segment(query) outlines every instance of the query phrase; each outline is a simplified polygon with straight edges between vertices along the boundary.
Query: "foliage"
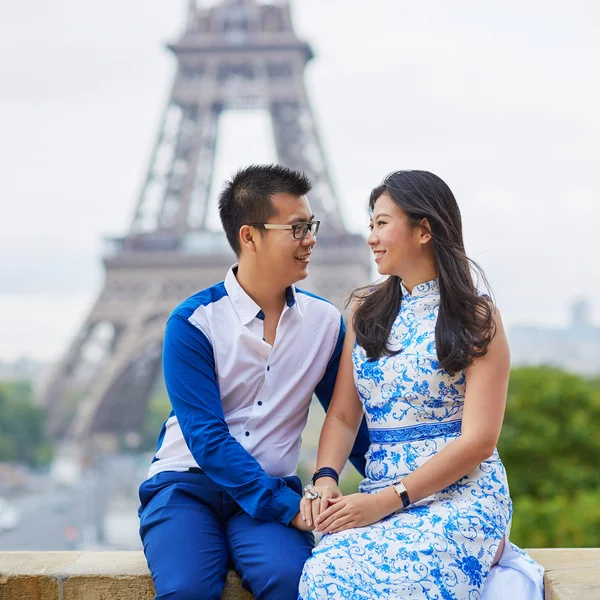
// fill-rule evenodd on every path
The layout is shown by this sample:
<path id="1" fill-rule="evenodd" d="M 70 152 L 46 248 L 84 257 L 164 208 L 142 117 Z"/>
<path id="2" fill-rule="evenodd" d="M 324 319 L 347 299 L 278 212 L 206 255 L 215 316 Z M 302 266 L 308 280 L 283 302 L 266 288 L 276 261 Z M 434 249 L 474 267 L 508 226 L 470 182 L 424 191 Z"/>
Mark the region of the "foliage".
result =
<path id="1" fill-rule="evenodd" d="M 600 543 L 600 491 L 576 491 L 572 494 L 562 493 L 543 502 L 526 495 L 514 498 L 514 513 L 511 540 L 523 547 L 598 547 Z"/>
<path id="2" fill-rule="evenodd" d="M 515 510 L 511 538 L 517 544 L 528 547 L 600 546 L 600 382 L 547 367 L 524 367 L 512 369 L 506 414 L 498 449 L 506 467 Z"/>
<path id="3" fill-rule="evenodd" d="M 171 410 L 171 405 L 166 390 L 163 385 L 157 385 L 156 388 L 150 398 L 142 427 L 142 435 L 141 444 L 139 450 L 144 451 L 155 451 L 157 446 L 158 437 L 162 427 Z"/>
<path id="4" fill-rule="evenodd" d="M 357 492 L 359 484 L 363 478 L 358 471 L 354 468 L 350 466 L 345 468 L 340 477 L 339 486 L 341 492 L 345 495 L 351 494 Z"/>
<path id="5" fill-rule="evenodd" d="M 27 382 L 2 382 L 0 386 L 0 461 L 24 463 L 30 466 L 38 466 L 48 464 L 52 457 L 51 445 L 45 434 L 45 411 L 33 403 L 31 383 Z"/>

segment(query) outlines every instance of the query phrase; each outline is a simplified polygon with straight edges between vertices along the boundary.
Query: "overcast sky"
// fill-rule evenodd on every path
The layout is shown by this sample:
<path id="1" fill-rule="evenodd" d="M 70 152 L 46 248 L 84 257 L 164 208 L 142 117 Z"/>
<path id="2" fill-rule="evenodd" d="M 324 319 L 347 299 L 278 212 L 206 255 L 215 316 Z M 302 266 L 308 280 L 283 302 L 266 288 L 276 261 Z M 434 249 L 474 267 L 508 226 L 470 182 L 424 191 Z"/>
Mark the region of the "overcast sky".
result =
<path id="1" fill-rule="evenodd" d="M 314 46 L 317 58 L 307 67 L 306 80 L 347 222 L 352 229 L 366 232 L 365 202 L 371 188 L 389 171 L 404 168 L 430 169 L 451 186 L 462 209 L 468 253 L 486 269 L 506 323 L 566 323 L 569 303 L 584 295 L 593 300 L 600 296 L 600 262 L 597 257 L 600 186 L 599 166 L 600 130 L 600 5 L 591 0 L 570 2 L 505 0 L 501 3 L 473 1 L 333 0 L 294 0 L 293 9 L 297 32 Z M 24 355 L 54 361 L 63 352 L 101 288 L 103 275 L 100 260 L 102 235 L 126 232 L 174 73 L 175 62 L 163 43 L 178 36 L 186 7 L 181 0 L 106 0 L 94 3 L 71 0 L 5 0 L 0 3 L 0 158 L 1 172 L 0 257 L 0 361 Z M 263 115 L 231 115 L 223 121 L 216 172 L 219 182 L 241 164 L 275 158 Z M 594 313 L 599 318 L 600 299 Z"/>

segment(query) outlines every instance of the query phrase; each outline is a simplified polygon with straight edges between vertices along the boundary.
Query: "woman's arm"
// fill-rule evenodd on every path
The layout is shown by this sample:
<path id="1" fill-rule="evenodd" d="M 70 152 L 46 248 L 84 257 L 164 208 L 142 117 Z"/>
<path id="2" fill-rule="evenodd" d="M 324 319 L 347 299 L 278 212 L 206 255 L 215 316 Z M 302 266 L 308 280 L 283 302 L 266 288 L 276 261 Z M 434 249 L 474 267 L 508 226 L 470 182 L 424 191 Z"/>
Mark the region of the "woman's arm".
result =
<path id="1" fill-rule="evenodd" d="M 363 415 L 363 408 L 354 384 L 352 356 L 355 340 L 353 329 L 349 326 L 345 339 L 333 396 L 321 432 L 319 440 L 317 462 L 317 469 L 325 466 L 333 467 L 339 474 L 347 461 L 355 440 Z"/>
<path id="2" fill-rule="evenodd" d="M 412 504 L 446 488 L 474 470 L 480 463 L 491 456 L 499 438 L 505 409 L 510 367 L 510 357 L 508 344 L 500 315 L 496 310 L 494 317 L 496 332 L 489 344 L 487 353 L 472 363 L 466 370 L 466 391 L 463 412 L 461 436 L 449 444 L 441 451 L 424 464 L 402 479 Z M 337 501 L 318 518 L 317 529 L 328 533 L 372 523 L 371 516 L 379 516 L 377 520 L 402 508 L 402 502 L 391 486 L 375 494 L 371 494 L 372 499 L 353 499 L 354 494 Z M 354 505 L 344 509 L 344 503 Z"/>
<path id="3" fill-rule="evenodd" d="M 353 447 L 363 416 L 363 408 L 356 389 L 353 376 L 352 354 L 356 337 L 350 324 L 346 334 L 333 395 L 320 435 L 318 448 L 317 469 L 325 466 L 334 468 L 340 474 Z M 302 499 L 301 510 L 309 526 L 313 523 L 320 512 L 329 507 L 328 500 L 341 495 L 334 479 L 327 477 L 323 477 L 318 480 L 316 487 L 321 496 L 320 500 L 309 501 Z"/>
<path id="4" fill-rule="evenodd" d="M 337 342 L 324 374 L 320 381 L 315 388 L 314 393 L 327 414 L 329 411 L 330 406 L 334 391 L 345 341 L 346 333 L 346 326 L 341 315 L 339 315 L 340 324 Z M 365 472 L 365 456 L 370 444 L 369 433 L 365 419 L 363 418 L 350 454 L 348 460 L 357 470 L 364 478 Z"/>
<path id="5" fill-rule="evenodd" d="M 469 473 L 493 453 L 500 435 L 505 410 L 510 368 L 510 357 L 508 344 L 499 312 L 495 311 L 494 319 L 496 332 L 489 344 L 487 353 L 472 363 L 466 370 L 466 391 L 463 411 L 461 436 L 447 446 L 429 461 L 403 479 L 411 501 L 415 502 L 447 487 Z"/>

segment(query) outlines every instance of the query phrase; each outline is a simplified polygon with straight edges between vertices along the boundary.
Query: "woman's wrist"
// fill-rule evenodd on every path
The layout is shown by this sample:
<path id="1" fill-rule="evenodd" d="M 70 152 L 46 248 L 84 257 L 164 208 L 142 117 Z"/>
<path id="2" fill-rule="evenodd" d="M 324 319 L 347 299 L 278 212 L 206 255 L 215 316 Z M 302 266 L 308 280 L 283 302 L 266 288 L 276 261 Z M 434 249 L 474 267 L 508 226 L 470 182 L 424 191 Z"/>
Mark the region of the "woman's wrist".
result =
<path id="1" fill-rule="evenodd" d="M 407 508 L 411 503 L 408 493 L 408 491 L 404 485 L 403 480 L 400 480 L 395 483 L 391 484 L 393 489 L 400 499 L 402 503 L 402 508 Z"/>
<path id="2" fill-rule="evenodd" d="M 335 479 L 331 477 L 324 476 L 317 479 L 316 479 L 314 484 L 312 485 L 319 486 L 328 486 L 336 488 L 338 487 L 338 483 Z"/>
<path id="3" fill-rule="evenodd" d="M 333 479 L 337 485 L 339 481 L 339 475 L 337 471 L 331 467 L 324 466 L 320 468 L 314 473 L 312 477 L 312 482 L 314 486 L 318 480 L 325 477 Z"/>
<path id="4" fill-rule="evenodd" d="M 374 495 L 382 514 L 386 516 L 397 512 L 403 508 L 403 503 L 402 501 L 392 486 L 388 486 Z"/>

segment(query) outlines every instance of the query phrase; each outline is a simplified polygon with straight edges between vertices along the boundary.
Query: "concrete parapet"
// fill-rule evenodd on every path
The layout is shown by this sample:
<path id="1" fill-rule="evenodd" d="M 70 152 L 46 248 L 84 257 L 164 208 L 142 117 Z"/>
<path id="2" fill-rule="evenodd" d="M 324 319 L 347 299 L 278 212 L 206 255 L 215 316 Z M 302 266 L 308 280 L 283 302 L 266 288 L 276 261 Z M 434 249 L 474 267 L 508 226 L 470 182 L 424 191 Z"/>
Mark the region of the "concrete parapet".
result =
<path id="1" fill-rule="evenodd" d="M 0 552 L 0 600 L 153 600 L 155 590 L 142 552 L 121 552 Z M 546 568 L 546 600 L 600 600 L 600 549 L 537 549 L 529 551 L 530 555 Z M 222 598 L 226 600 L 251 600 L 252 596 L 242 589 L 240 578 L 230 570 Z"/>
<path id="2" fill-rule="evenodd" d="M 600 548 L 577 548 L 573 549 L 539 549 L 527 550 L 531 557 L 544 566 L 546 570 L 545 577 L 545 600 L 600 600 Z"/>

